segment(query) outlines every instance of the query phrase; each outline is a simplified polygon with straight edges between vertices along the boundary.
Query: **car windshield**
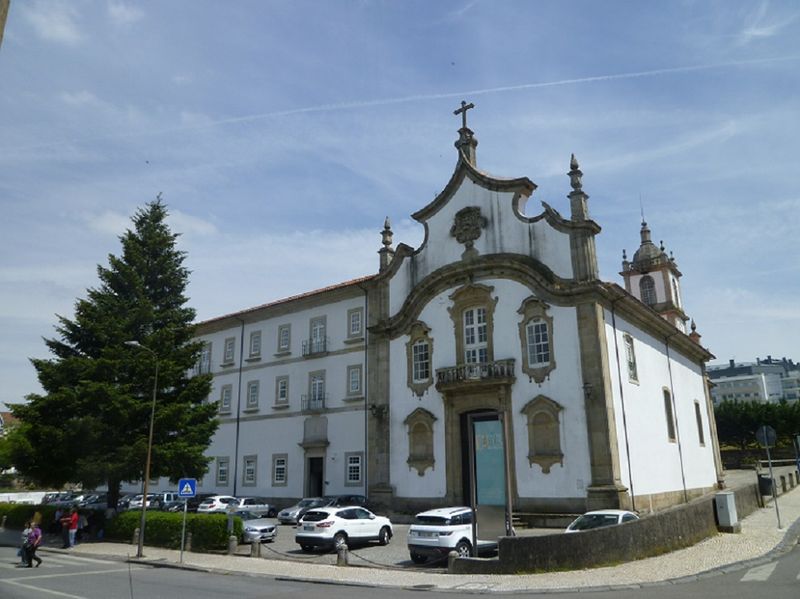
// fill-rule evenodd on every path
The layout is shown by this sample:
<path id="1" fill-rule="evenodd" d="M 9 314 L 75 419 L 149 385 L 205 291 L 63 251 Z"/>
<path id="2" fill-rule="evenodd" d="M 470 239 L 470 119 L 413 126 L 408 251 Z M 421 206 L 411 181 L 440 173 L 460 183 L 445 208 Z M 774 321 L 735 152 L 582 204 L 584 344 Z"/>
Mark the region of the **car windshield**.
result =
<path id="1" fill-rule="evenodd" d="M 304 508 L 307 507 L 311 507 L 319 505 L 319 500 L 315 499 L 303 499 L 298 503 L 298 507 Z"/>
<path id="2" fill-rule="evenodd" d="M 612 514 L 585 514 L 577 519 L 570 527 L 571 530 L 587 530 L 617 524 L 618 519 L 616 515 Z"/>

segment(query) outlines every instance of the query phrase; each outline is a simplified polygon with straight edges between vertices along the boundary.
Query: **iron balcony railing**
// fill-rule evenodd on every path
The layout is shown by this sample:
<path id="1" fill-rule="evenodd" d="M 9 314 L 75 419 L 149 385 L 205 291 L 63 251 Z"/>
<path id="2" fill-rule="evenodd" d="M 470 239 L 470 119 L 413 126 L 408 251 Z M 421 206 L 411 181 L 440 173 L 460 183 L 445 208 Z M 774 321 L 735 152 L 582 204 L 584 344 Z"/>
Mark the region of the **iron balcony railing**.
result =
<path id="1" fill-rule="evenodd" d="M 328 396 L 327 392 L 322 394 L 308 395 L 301 395 L 301 410 L 303 413 L 318 412 L 324 410 L 328 401 Z"/>
<path id="2" fill-rule="evenodd" d="M 515 376 L 515 359 L 506 359 L 489 362 L 463 364 L 455 366 L 436 369 L 436 382 L 437 386 L 483 381 L 487 382 L 492 381 L 513 380 Z"/>
<path id="3" fill-rule="evenodd" d="M 324 353 L 328 351 L 329 341 L 328 337 L 317 339 L 312 339 L 304 340 L 302 344 L 302 355 L 307 356 Z"/>

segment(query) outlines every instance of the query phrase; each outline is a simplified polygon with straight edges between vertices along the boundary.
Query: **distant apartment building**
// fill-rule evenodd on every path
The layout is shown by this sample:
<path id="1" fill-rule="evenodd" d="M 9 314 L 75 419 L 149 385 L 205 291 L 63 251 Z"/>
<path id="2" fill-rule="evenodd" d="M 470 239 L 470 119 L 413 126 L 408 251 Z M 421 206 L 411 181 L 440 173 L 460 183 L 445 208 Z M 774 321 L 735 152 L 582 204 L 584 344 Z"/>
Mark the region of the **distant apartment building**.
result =
<path id="1" fill-rule="evenodd" d="M 755 363 L 736 363 L 731 359 L 727 365 L 709 365 L 707 370 L 709 377 L 713 384 L 711 392 L 713 402 L 717 404 L 724 400 L 740 401 L 778 402 L 782 400 L 793 401 L 800 399 L 800 365 L 785 357 L 778 360 L 768 356 L 764 360 L 757 358 Z"/>

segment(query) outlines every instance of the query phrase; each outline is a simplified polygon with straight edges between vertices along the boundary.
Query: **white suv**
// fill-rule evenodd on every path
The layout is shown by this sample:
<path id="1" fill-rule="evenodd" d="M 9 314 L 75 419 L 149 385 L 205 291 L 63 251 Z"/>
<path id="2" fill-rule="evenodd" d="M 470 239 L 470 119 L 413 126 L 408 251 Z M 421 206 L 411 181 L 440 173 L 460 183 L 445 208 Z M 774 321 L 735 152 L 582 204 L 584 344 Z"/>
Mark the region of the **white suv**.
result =
<path id="1" fill-rule="evenodd" d="M 456 551 L 460 557 L 469 557 L 472 553 L 472 532 L 473 512 L 471 508 L 461 506 L 434 509 L 417 514 L 415 521 L 409 528 L 408 537 L 408 547 L 411 559 L 416 564 L 422 564 L 430 557 L 442 559 L 446 558 L 450 551 Z M 497 547 L 496 542 L 478 540 L 478 552 L 494 551 Z"/>
<path id="2" fill-rule="evenodd" d="M 197 511 L 199 513 L 227 513 L 229 504 L 239 505 L 237 497 L 219 495 L 215 495 L 208 498 L 199 504 Z"/>

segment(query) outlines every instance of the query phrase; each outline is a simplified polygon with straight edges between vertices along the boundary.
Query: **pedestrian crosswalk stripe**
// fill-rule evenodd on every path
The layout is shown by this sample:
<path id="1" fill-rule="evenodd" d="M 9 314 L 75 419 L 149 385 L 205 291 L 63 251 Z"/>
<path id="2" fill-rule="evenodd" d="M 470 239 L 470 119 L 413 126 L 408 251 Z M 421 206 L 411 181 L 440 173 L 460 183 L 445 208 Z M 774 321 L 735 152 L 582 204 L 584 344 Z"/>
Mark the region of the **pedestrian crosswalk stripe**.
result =
<path id="1" fill-rule="evenodd" d="M 752 568 L 743 576 L 741 580 L 742 582 L 749 581 L 766 581 L 777 567 L 777 561 L 772 563 Z"/>
<path id="2" fill-rule="evenodd" d="M 48 553 L 43 554 L 43 558 L 49 561 L 73 565 L 83 563 L 112 564 L 116 563 L 116 562 L 109 560 L 94 559 L 89 557 L 85 557 L 76 555 L 71 555 Z"/>

